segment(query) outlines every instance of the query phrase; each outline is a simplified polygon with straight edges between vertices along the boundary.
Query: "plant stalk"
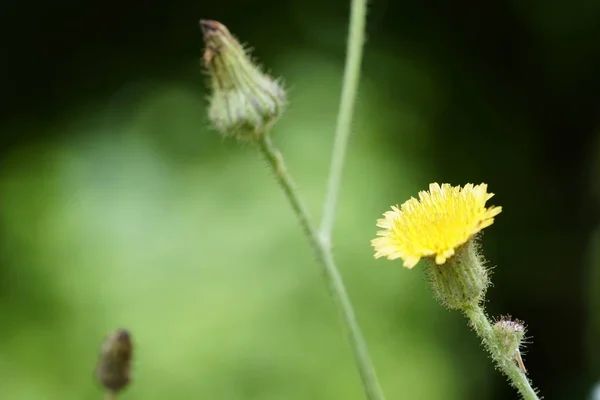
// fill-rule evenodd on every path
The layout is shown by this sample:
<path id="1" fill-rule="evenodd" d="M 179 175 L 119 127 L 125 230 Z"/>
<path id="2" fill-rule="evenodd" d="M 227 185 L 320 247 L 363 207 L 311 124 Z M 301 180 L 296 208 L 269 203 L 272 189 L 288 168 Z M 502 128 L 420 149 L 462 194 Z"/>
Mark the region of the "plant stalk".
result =
<path id="1" fill-rule="evenodd" d="M 117 394 L 111 390 L 107 390 L 109 391 L 105 392 L 104 400 L 117 400 Z"/>
<path id="2" fill-rule="evenodd" d="M 259 148 L 273 171 L 278 182 L 285 193 L 306 235 L 316 254 L 324 278 L 331 296 L 343 318 L 353 351 L 367 400 L 385 400 L 384 396 L 379 384 L 377 376 L 364 339 L 357 321 L 355 313 L 341 276 L 338 270 L 330 248 L 327 243 L 323 241 L 312 222 L 307 208 L 298 195 L 294 182 L 286 167 L 282 155 L 274 146 L 269 136 L 265 134 L 258 143 Z"/>
<path id="3" fill-rule="evenodd" d="M 341 183 L 346 151 L 349 139 L 359 83 L 364 44 L 367 7 L 367 0 L 352 0 L 351 4 L 350 23 L 347 44 L 347 49 L 341 97 L 337 119 L 330 169 L 320 228 L 319 230 L 321 237 L 327 245 L 331 247 L 331 240 Z"/>

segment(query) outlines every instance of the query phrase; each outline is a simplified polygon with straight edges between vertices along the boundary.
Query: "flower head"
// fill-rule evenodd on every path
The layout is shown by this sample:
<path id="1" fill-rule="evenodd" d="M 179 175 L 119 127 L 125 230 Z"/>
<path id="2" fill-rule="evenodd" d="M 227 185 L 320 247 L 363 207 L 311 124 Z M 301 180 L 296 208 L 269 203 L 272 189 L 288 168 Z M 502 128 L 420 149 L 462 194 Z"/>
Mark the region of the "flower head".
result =
<path id="1" fill-rule="evenodd" d="M 279 81 L 262 72 L 261 68 L 253 62 L 242 45 L 235 38 L 224 25 L 216 21 L 206 20 L 200 20 L 205 43 L 204 64 L 210 76 L 212 91 L 209 110 L 209 118 L 216 129 L 226 136 L 233 136 L 245 141 L 254 141 L 267 133 L 271 127 L 282 114 L 286 103 L 286 94 Z"/>
<path id="2" fill-rule="evenodd" d="M 443 264 L 455 254 L 455 250 L 484 228 L 492 224 L 495 216 L 501 212 L 501 207 L 485 207 L 485 203 L 492 197 L 493 193 L 487 193 L 487 184 L 478 185 L 468 184 L 463 187 L 432 183 L 427 191 L 419 191 L 419 199 L 411 198 L 399 207 L 393 206 L 391 211 L 384 212 L 384 218 L 377 221 L 377 226 L 384 229 L 376 234 L 380 237 L 372 239 L 371 243 L 375 250 L 375 258 L 386 257 L 391 260 L 399 258 L 403 259 L 405 268 L 413 268 L 422 257 L 435 256 L 436 265 Z"/>

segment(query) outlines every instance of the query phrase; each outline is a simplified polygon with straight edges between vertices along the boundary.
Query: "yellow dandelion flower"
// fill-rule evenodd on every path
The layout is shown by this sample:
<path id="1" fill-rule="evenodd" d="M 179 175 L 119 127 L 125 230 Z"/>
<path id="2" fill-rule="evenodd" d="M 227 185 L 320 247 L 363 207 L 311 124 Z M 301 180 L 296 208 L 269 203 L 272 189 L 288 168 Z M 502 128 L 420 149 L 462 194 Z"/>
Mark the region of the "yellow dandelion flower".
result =
<path id="1" fill-rule="evenodd" d="M 392 210 L 384 213 L 384 218 L 377 221 L 377 226 L 384 229 L 377 233 L 378 238 L 373 239 L 371 243 L 375 250 L 375 258 L 386 257 L 391 260 L 401 258 L 408 269 L 414 267 L 422 257 L 435 256 L 435 262 L 439 265 L 444 264 L 448 258 L 452 257 L 458 247 L 465 243 L 478 232 L 492 224 L 495 216 L 501 212 L 503 208 L 492 206 L 486 209 L 485 204 L 494 194 L 487 192 L 487 184 L 474 185 L 469 183 L 463 187 L 446 184 L 431 183 L 428 191 L 419 191 L 419 199 L 411 198 L 400 207 L 392 205 Z"/>

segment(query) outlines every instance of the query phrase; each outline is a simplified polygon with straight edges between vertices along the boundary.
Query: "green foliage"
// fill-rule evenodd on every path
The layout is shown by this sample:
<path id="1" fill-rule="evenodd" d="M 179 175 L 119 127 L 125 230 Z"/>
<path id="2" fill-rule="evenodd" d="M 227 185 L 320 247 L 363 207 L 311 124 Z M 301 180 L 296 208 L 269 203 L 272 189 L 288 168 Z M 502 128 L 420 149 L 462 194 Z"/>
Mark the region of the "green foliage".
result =
<path id="1" fill-rule="evenodd" d="M 203 96 L 186 85 L 175 84 L 153 87 L 140 103 L 119 103 L 119 109 L 97 109 L 71 118 L 63 125 L 44 128 L 65 130 L 64 139 L 34 148 L 20 148 L 12 154 L 0 179 L 0 216 L 11 248 L 5 261 L 10 267 L 10 300 L 0 310 L 8 322 L 3 329 L 0 398 L 62 400 L 100 397 L 92 376 L 100 344 L 106 333 L 121 326 L 131 330 L 135 345 L 134 380 L 122 399 L 209 398 L 220 399 L 359 399 L 363 397 L 348 345 L 305 241 L 284 198 L 254 150 L 223 141 L 205 127 Z M 335 251 L 388 398 L 464 399 L 468 385 L 444 337 L 456 324 L 431 298 L 422 275 L 405 273 L 399 266 L 373 261 L 369 241 L 376 229 L 373 223 L 383 207 L 415 190 L 419 164 L 398 160 L 380 139 L 386 131 L 409 125 L 400 112 L 380 106 L 380 88 L 368 83 L 362 92 L 335 233 Z M 319 210 L 328 166 L 340 72 L 327 58 L 309 53 L 283 57 L 279 71 L 292 86 L 290 111 L 273 132 L 315 216 Z M 403 161 L 402 184 L 390 188 L 388 178 Z M 405 151 L 419 147 L 418 140 L 408 137 Z"/>

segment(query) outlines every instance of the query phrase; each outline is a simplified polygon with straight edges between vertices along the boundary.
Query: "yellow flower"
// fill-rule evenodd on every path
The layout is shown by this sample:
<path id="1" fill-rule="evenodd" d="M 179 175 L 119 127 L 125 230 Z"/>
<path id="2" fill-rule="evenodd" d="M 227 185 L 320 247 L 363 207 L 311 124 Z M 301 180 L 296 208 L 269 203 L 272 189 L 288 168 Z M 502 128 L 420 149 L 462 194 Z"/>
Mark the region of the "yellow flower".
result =
<path id="1" fill-rule="evenodd" d="M 392 206 L 392 211 L 384 212 L 384 218 L 377 221 L 377 226 L 384 229 L 376 234 L 380 237 L 372 239 L 371 243 L 375 250 L 375 258 L 386 257 L 391 260 L 399 258 L 403 259 L 405 268 L 413 268 L 422 257 L 434 256 L 437 264 L 444 264 L 446 260 L 454 255 L 456 249 L 485 227 L 490 226 L 503 208 L 492 206 L 486 209 L 485 204 L 494 194 L 487 192 L 487 184 L 458 186 L 454 187 L 448 184 L 431 183 L 428 191 L 419 191 L 419 199 L 411 198 L 400 207 Z"/>

